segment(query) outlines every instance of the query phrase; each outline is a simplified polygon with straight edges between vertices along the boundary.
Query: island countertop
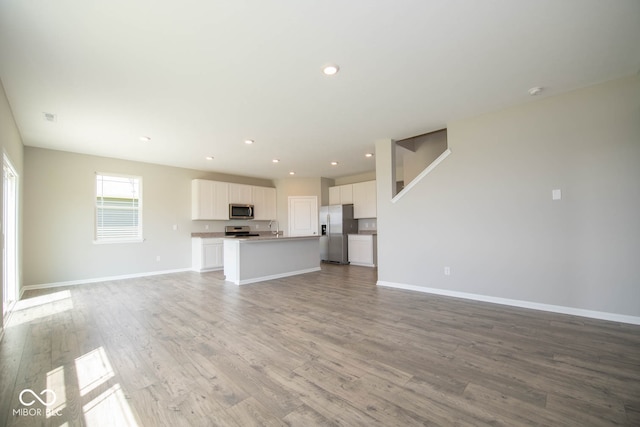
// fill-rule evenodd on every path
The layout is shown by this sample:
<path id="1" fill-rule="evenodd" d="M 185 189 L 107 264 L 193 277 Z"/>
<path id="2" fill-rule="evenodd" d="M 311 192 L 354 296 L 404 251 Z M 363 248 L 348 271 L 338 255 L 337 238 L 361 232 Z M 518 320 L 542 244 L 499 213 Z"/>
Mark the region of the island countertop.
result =
<path id="1" fill-rule="evenodd" d="M 319 239 L 319 236 L 299 236 L 267 235 L 260 235 L 262 236 L 239 237 L 225 237 L 225 239 L 236 241 L 247 242 L 264 242 L 283 241 L 296 240 L 315 239 Z"/>
<path id="2" fill-rule="evenodd" d="M 227 236 L 222 232 L 191 232 L 191 238 L 216 238 L 229 239 L 234 241 L 251 242 L 279 241 L 286 240 L 313 239 L 319 239 L 320 236 L 285 236 L 281 234 L 276 235 L 265 233 L 258 236 L 237 237 L 233 236 Z"/>

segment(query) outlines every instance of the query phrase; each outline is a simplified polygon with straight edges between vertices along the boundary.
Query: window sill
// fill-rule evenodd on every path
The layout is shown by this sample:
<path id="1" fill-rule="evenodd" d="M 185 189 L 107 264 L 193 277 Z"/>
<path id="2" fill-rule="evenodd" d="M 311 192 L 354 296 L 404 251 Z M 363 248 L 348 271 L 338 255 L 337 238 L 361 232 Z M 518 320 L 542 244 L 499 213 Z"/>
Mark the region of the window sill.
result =
<path id="1" fill-rule="evenodd" d="M 139 238 L 141 239 L 124 239 L 102 240 L 95 240 L 94 239 L 93 244 L 99 245 L 106 244 L 117 244 L 138 243 L 143 243 L 145 239 L 143 238 Z"/>

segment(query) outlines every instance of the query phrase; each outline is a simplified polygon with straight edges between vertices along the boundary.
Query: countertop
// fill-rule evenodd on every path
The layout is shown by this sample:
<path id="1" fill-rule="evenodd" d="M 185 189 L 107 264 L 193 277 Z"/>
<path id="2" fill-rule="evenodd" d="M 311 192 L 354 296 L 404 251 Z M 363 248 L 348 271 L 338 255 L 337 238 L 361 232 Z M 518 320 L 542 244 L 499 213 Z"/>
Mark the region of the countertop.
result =
<path id="1" fill-rule="evenodd" d="M 319 239 L 319 236 L 284 236 L 280 234 L 276 236 L 274 235 L 265 235 L 249 237 L 230 237 L 225 239 L 234 241 L 247 242 L 258 242 L 281 241 L 301 240 L 308 239 Z"/>
<path id="2" fill-rule="evenodd" d="M 360 231 L 357 233 L 348 233 L 351 235 L 377 235 L 377 230 L 368 230 L 366 231 L 362 230 L 364 231 Z"/>
<path id="3" fill-rule="evenodd" d="M 225 237 L 225 233 L 223 232 L 192 232 L 191 235 L 192 238 L 223 238 Z"/>
<path id="4" fill-rule="evenodd" d="M 270 241 L 291 240 L 302 239 L 319 238 L 319 236 L 307 236 L 293 237 L 283 236 L 283 234 L 279 234 L 276 236 L 270 233 L 260 233 L 259 232 L 260 236 L 243 237 L 233 237 L 225 236 L 225 232 L 195 232 L 191 233 L 191 238 L 219 238 L 245 242 L 248 241 Z"/>

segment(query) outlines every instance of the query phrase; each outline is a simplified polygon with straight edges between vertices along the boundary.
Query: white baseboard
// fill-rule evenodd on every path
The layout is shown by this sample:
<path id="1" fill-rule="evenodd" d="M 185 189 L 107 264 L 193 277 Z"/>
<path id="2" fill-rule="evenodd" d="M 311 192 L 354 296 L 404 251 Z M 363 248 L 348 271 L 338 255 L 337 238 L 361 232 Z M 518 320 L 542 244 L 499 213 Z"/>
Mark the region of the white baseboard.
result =
<path id="1" fill-rule="evenodd" d="M 381 286 L 414 291 L 479 301 L 524 308 L 571 315 L 637 325 L 640 325 L 640 317 L 582 309 L 570 307 L 538 303 L 476 294 L 432 288 L 406 284 L 382 281 L 378 281 L 376 285 Z"/>
<path id="2" fill-rule="evenodd" d="M 233 282 L 237 285 L 242 285 L 281 278 L 302 274 L 319 271 L 321 270 L 321 267 L 315 267 L 306 269 L 277 274 L 267 276 L 263 276 L 255 278 L 240 280 L 236 283 L 237 282 Z"/>
<path id="3" fill-rule="evenodd" d="M 377 266 L 374 264 L 361 263 L 353 262 L 349 262 L 349 265 L 359 266 L 366 267 L 370 267 L 374 268 Z"/>
<path id="4" fill-rule="evenodd" d="M 223 270 L 223 267 L 214 267 L 216 268 L 212 268 L 198 269 L 192 268 L 189 270 L 195 272 L 200 273 L 204 273 L 208 272 L 217 271 Z"/>
<path id="5" fill-rule="evenodd" d="M 2 320 L 2 324 L 0 324 L 0 343 L 1 343 L 4 336 L 4 332 L 6 328 L 6 327 L 10 322 L 14 312 L 15 304 L 16 306 L 16 301 L 11 301 L 10 305 L 4 315 L 4 317 Z M 21 292 L 20 296 L 20 298 L 22 294 Z"/>
<path id="6" fill-rule="evenodd" d="M 73 286 L 92 283 L 96 283 L 108 281 L 136 278 L 159 275 L 191 271 L 191 268 L 184 268 L 182 269 L 166 270 L 160 271 L 148 272 L 106 277 L 84 279 L 78 280 L 59 282 L 31 285 L 23 286 L 21 290 L 20 299 L 25 291 L 41 289 L 54 288 L 68 286 Z"/>

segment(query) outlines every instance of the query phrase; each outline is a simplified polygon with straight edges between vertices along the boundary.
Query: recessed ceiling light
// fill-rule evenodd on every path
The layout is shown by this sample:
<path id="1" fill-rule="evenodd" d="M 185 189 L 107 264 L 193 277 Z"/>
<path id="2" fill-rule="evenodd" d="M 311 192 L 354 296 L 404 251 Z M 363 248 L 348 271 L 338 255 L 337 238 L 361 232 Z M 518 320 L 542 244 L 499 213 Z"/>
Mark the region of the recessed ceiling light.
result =
<path id="1" fill-rule="evenodd" d="M 290 175 L 295 175 L 295 172 L 294 171 L 290 171 L 289 174 Z"/>
<path id="2" fill-rule="evenodd" d="M 272 162 L 274 163 L 278 163 L 281 161 L 278 159 L 273 159 Z"/>
<path id="3" fill-rule="evenodd" d="M 247 138 L 244 142 L 246 143 L 244 144 L 250 145 L 254 143 L 254 140 L 248 139 Z"/>
<path id="4" fill-rule="evenodd" d="M 373 157 L 373 153 L 367 153 L 366 152 L 365 157 L 371 158 L 369 157 Z"/>
<path id="5" fill-rule="evenodd" d="M 338 162 L 334 161 L 333 162 L 332 160 L 331 165 L 334 166 L 338 165 Z"/>
<path id="6" fill-rule="evenodd" d="M 534 96 L 538 95 L 539 94 L 543 91 L 543 88 L 541 87 L 534 87 L 528 90 L 529 95 Z"/>
<path id="7" fill-rule="evenodd" d="M 215 158 L 212 156 L 208 156 L 207 155 L 206 160 L 212 160 Z"/>
<path id="8" fill-rule="evenodd" d="M 139 140 L 143 142 L 147 142 L 151 141 L 151 138 L 147 136 L 141 136 L 140 135 Z"/>
<path id="9" fill-rule="evenodd" d="M 327 75 L 331 76 L 336 74 L 339 70 L 339 66 L 334 64 L 327 64 L 329 65 L 325 65 L 322 70 L 325 75 Z"/>

